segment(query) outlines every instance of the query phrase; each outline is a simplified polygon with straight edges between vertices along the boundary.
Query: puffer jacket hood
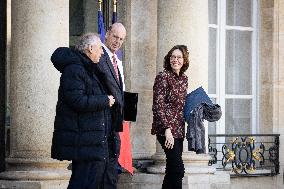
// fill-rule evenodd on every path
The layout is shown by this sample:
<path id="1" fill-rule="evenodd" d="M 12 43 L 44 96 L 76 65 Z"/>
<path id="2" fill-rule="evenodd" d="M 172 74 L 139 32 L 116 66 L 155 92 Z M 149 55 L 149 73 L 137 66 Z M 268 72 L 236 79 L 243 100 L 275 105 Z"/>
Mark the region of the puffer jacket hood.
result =
<path id="1" fill-rule="evenodd" d="M 78 56 L 79 53 L 74 50 L 71 49 L 67 47 L 58 47 L 53 53 L 51 57 L 51 61 L 56 69 L 62 73 L 65 67 L 71 64 L 82 64 L 80 60 L 80 56 Z"/>

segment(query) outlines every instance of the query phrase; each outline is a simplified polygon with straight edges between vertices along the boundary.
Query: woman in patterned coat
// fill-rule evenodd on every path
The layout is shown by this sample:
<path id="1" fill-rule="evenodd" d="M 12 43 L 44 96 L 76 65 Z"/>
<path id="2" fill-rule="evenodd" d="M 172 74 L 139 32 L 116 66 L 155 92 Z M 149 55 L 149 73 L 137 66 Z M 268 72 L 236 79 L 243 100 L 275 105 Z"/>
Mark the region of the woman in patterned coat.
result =
<path id="1" fill-rule="evenodd" d="M 156 135 L 159 142 L 164 150 L 166 157 L 166 169 L 162 189 L 182 189 L 182 179 L 184 176 L 184 165 L 182 159 L 183 143 L 185 135 L 185 121 L 183 116 L 183 112 L 188 85 L 188 79 L 184 72 L 188 69 L 189 63 L 188 59 L 189 55 L 187 47 L 184 45 L 176 45 L 168 52 L 164 59 L 164 70 L 156 76 L 153 88 L 153 104 L 152 108 L 153 114 L 153 121 L 151 134 Z"/>

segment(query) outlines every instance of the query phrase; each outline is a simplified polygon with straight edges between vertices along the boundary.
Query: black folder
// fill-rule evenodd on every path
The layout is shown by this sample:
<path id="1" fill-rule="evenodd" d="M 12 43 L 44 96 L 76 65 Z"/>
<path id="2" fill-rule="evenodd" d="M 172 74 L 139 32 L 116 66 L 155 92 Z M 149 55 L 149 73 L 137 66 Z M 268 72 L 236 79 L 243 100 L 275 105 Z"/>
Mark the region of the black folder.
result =
<path id="1" fill-rule="evenodd" d="M 126 121 L 130 121 L 134 122 L 136 121 L 137 113 L 138 94 L 139 93 L 125 92 L 124 93 L 124 120 Z"/>

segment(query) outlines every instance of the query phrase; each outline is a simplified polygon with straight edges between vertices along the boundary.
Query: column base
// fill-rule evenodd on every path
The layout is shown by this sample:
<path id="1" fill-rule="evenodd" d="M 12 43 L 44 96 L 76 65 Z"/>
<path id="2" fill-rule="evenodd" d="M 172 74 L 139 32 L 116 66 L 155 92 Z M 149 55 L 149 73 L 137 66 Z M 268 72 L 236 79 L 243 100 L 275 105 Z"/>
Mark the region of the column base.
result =
<path id="1" fill-rule="evenodd" d="M 0 180 L 0 189 L 66 189 L 68 185 L 69 181 L 70 180 L 59 180 L 41 181 L 24 181 Z"/>
<path id="2" fill-rule="evenodd" d="M 184 176 L 183 181 L 183 189 L 190 189 L 194 188 L 199 189 L 219 189 L 230 188 L 230 175 L 224 172 L 217 172 L 214 174 L 188 174 Z M 118 189 L 126 189 L 124 188 L 131 189 L 161 189 L 162 184 L 163 182 L 164 174 L 154 174 L 140 173 L 136 173 L 132 176 L 128 174 L 121 174 L 119 177 Z"/>
<path id="3" fill-rule="evenodd" d="M 71 171 L 56 170 L 52 171 L 42 171 L 37 170 L 33 171 L 8 171 L 0 173 L 0 179 L 7 180 L 20 180 L 18 181 L 27 180 L 37 181 L 48 180 L 69 180 L 71 175 Z"/>
<path id="4" fill-rule="evenodd" d="M 68 185 L 71 174 L 71 171 L 67 169 L 69 162 L 67 161 L 58 161 L 47 158 L 48 159 L 40 159 L 6 158 L 7 167 L 7 171 L 0 173 L 0 189 L 66 189 Z"/>
<path id="5" fill-rule="evenodd" d="M 8 171 L 0 173 L 0 189 L 53 189 L 66 189 L 68 185 L 71 174 L 71 171 L 65 171 L 59 170 L 61 171 Z"/>
<path id="6" fill-rule="evenodd" d="M 208 166 L 208 163 L 211 157 L 207 154 L 197 154 L 194 152 L 186 152 L 184 153 L 183 154 L 183 161 L 185 169 L 185 174 L 213 174 L 217 171 L 216 170 L 213 166 Z M 153 157 L 155 164 L 149 167 L 147 167 L 147 171 L 151 173 L 158 174 L 163 174 L 165 171 L 165 164 L 166 164 L 165 160 L 165 156 L 164 154 L 156 153 Z"/>
<path id="7" fill-rule="evenodd" d="M 185 166 L 185 174 L 213 174 L 217 171 L 216 170 L 213 166 L 199 166 L 194 165 L 190 166 Z M 155 165 L 148 167 L 147 170 L 150 173 L 157 174 L 161 174 L 165 173 L 165 165 L 160 164 L 155 164 Z"/>

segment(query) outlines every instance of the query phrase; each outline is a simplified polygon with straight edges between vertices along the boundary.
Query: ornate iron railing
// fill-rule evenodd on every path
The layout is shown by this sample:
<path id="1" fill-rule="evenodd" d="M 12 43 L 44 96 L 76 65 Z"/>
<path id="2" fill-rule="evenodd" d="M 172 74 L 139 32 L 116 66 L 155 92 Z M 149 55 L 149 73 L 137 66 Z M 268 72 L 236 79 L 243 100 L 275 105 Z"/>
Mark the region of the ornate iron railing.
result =
<path id="1" fill-rule="evenodd" d="M 209 152 L 212 158 L 209 162 L 209 166 L 215 166 L 217 170 L 221 169 L 225 171 L 229 171 L 232 176 L 265 176 L 263 175 L 271 176 L 279 174 L 279 134 L 251 134 L 253 135 L 245 134 L 241 135 L 227 134 L 217 134 L 213 135 L 209 135 L 209 140 L 208 144 Z"/>

